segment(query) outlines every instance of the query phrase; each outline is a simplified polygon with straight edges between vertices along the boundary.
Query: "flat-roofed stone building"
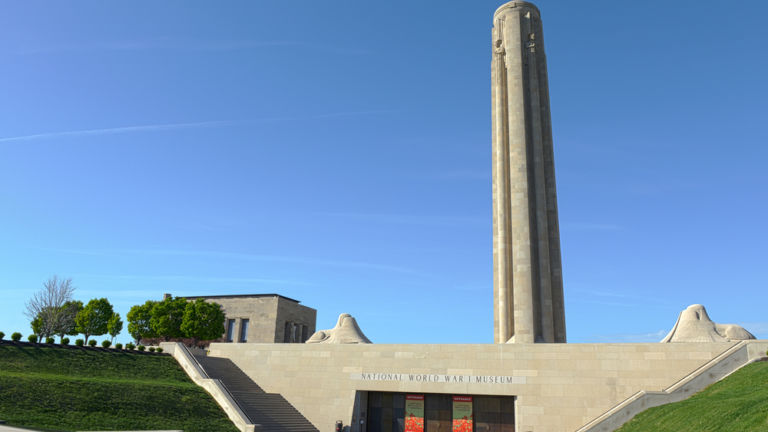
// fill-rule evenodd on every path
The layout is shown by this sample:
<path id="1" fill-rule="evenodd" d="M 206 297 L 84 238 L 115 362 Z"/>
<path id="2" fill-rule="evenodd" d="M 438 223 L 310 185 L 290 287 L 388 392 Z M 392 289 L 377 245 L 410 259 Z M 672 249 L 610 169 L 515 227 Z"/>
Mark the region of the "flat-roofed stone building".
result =
<path id="1" fill-rule="evenodd" d="M 194 300 L 199 298 L 220 304 L 224 311 L 226 317 L 225 326 L 226 331 L 222 341 L 236 343 L 303 343 L 315 332 L 316 324 L 316 310 L 300 304 L 298 300 L 293 299 L 276 294 L 241 294 L 237 295 L 185 296 L 186 300 Z"/>

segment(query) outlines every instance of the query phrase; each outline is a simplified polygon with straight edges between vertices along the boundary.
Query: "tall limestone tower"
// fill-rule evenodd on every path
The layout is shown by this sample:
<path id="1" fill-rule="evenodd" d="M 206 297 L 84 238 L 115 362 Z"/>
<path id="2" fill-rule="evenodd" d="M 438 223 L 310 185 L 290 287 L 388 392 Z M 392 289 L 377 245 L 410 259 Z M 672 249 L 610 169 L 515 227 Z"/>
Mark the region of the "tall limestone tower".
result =
<path id="1" fill-rule="evenodd" d="M 496 343 L 566 342 L 562 272 L 547 73 L 540 12 L 532 3 L 516 0 L 503 5 L 494 13 L 492 75 L 493 157 L 494 338 Z"/>

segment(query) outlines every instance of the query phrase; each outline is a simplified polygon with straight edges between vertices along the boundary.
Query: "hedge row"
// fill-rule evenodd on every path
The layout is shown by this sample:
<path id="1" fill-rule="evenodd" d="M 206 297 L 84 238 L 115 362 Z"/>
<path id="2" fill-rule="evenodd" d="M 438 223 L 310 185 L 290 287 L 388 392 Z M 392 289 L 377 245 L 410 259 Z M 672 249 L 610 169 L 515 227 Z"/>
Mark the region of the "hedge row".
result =
<path id="1" fill-rule="evenodd" d="M 10 341 L 0 339 L 0 344 L 4 344 L 18 346 L 53 347 L 69 349 L 90 349 L 108 352 L 131 352 L 145 354 L 164 354 L 162 348 L 158 347 L 146 347 L 142 345 L 137 346 L 130 342 L 124 346 L 120 343 L 116 344 L 114 348 L 110 348 L 111 343 L 107 341 L 102 342 L 102 347 L 95 347 L 96 343 L 89 343 L 87 348 L 81 339 L 76 340 L 75 345 L 48 343 L 38 343 L 33 341 L 31 336 L 29 342 L 23 342 L 17 339 Z M 36 342 L 36 335 L 30 335 L 35 337 Z"/>

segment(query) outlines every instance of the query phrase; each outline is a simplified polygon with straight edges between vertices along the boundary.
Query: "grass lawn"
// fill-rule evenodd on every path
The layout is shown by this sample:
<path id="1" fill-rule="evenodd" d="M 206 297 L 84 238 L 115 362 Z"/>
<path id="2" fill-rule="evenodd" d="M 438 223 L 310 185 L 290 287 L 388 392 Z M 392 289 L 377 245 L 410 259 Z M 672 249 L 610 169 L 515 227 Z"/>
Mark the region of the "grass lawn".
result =
<path id="1" fill-rule="evenodd" d="M 740 369 L 725 379 L 712 385 L 694 396 L 682 401 L 649 409 L 639 414 L 616 432 L 768 432 L 768 362 L 757 362 Z"/>
<path id="2" fill-rule="evenodd" d="M 3 343 L 0 347 L 0 418 L 10 425 L 58 431 L 172 429 L 178 429 L 187 432 L 238 432 L 210 395 L 191 381 L 173 358 L 166 355 L 145 355 L 128 352 L 113 352 L 84 349 L 71 349 L 42 346 L 17 346 Z"/>

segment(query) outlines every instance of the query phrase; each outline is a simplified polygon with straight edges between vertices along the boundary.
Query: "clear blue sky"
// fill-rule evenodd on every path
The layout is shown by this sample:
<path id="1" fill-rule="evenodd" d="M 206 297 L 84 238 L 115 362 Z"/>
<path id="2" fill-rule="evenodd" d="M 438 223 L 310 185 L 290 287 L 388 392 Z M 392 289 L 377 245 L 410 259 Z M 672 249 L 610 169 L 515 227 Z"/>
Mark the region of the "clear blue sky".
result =
<path id="1" fill-rule="evenodd" d="M 279 293 L 318 309 L 318 328 L 331 328 L 340 312 L 352 313 L 371 340 L 381 343 L 489 343 L 493 340 L 490 97 L 491 16 L 499 1 L 277 1 L 1 2 L 0 31 L 0 331 L 30 333 L 23 303 L 53 274 L 73 279 L 78 300 L 106 296 L 124 317 L 130 306 L 171 293 L 175 295 Z M 768 287 L 766 283 L 768 118 L 768 3 L 760 1 L 587 2 L 540 0 L 549 70 L 563 254 L 568 337 L 570 342 L 655 341 L 671 328 L 680 310 L 693 303 L 704 303 L 715 322 L 741 324 L 761 338 L 768 338 Z"/>

